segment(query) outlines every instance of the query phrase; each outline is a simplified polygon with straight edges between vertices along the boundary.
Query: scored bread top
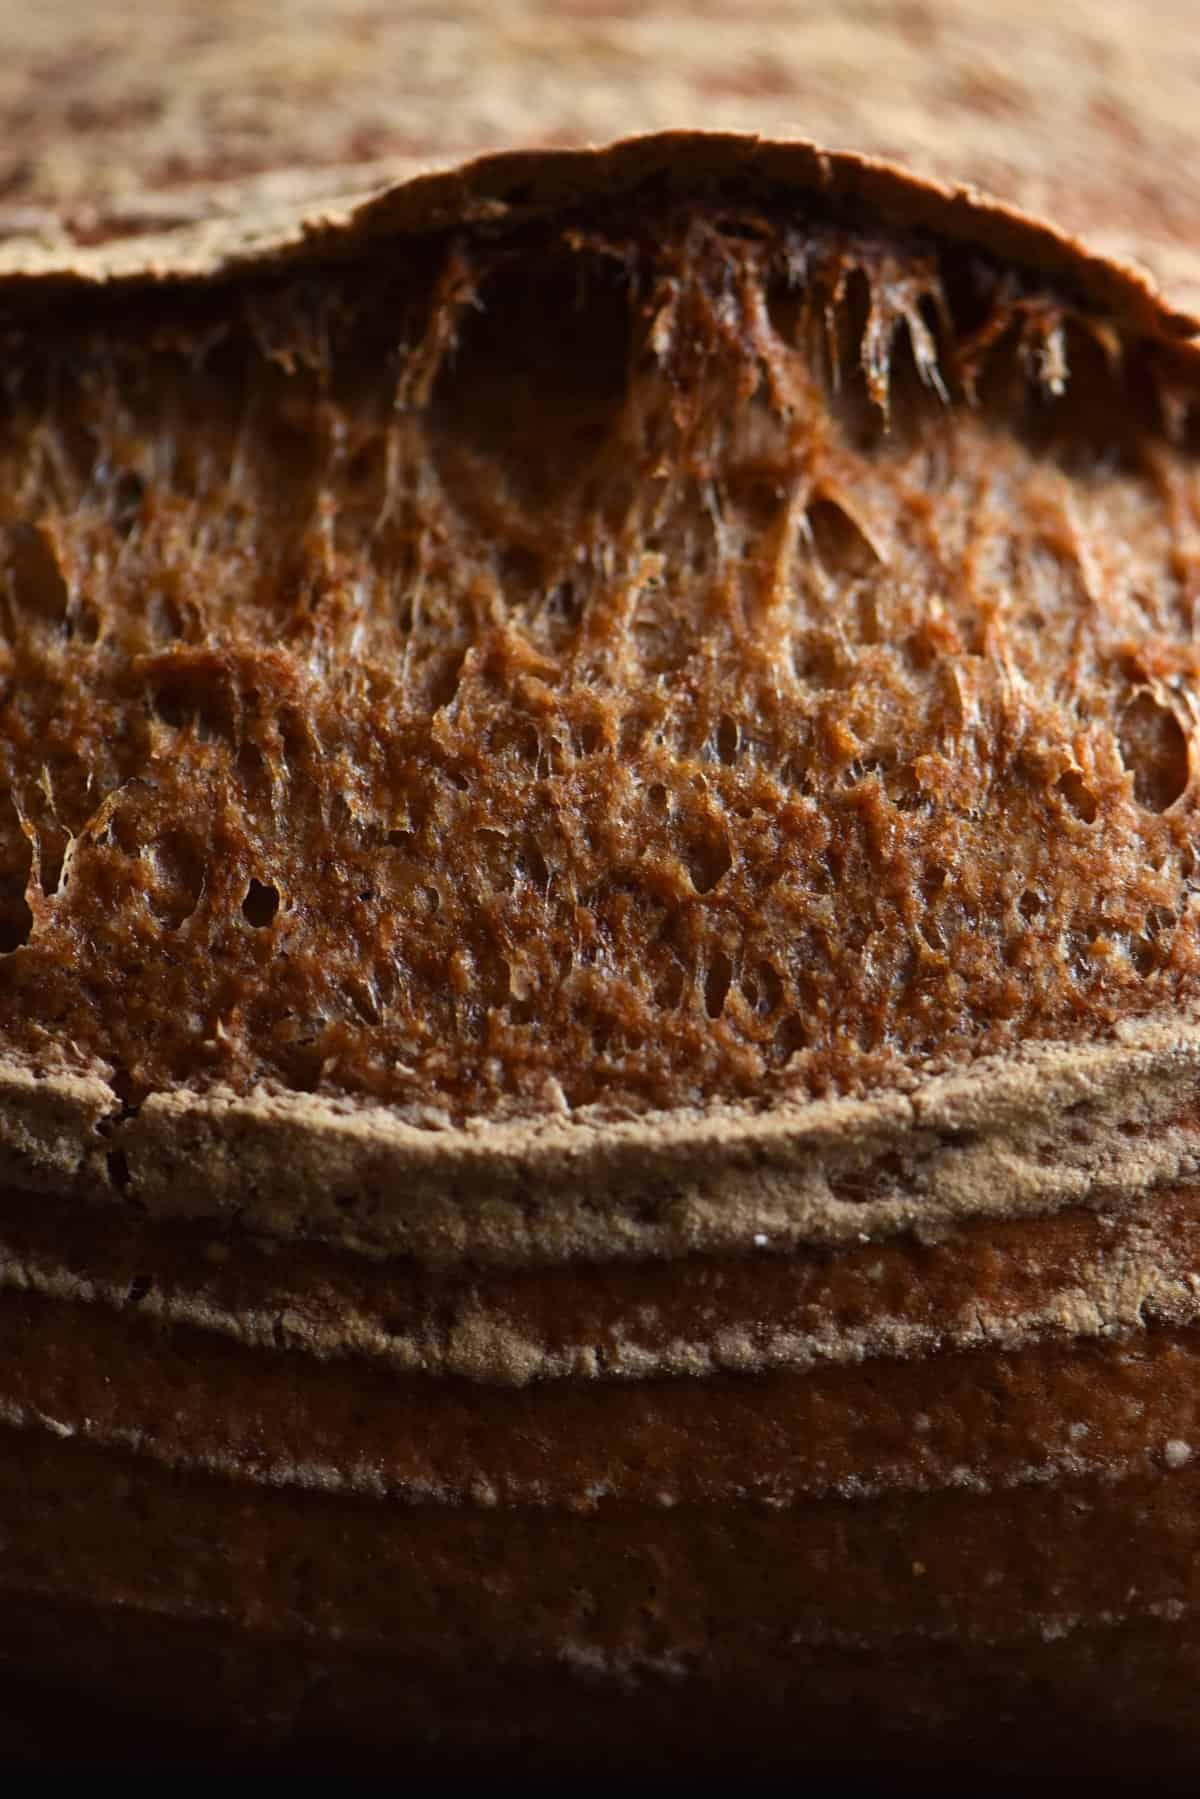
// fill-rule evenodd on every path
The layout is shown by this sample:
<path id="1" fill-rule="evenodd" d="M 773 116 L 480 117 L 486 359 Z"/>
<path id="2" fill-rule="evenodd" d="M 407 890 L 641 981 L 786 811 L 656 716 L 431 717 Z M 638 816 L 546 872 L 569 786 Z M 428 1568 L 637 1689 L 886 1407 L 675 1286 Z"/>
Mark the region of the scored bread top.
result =
<path id="1" fill-rule="evenodd" d="M 961 1190 L 980 1203 L 1021 1082 L 1030 1161 L 1070 1161 L 1027 1104 L 1047 1070 L 1108 1117 L 1123 1058 L 1091 1049 L 1124 1040 L 1145 1077 L 1188 1060 L 1196 976 L 1191 743 L 1196 475 L 1190 323 L 1139 276 L 1007 208 L 812 147 L 674 135 L 599 152 L 509 156 L 412 182 L 337 217 L 146 240 L 117 240 L 57 261 L 10 247 L 0 750 L 11 801 L 0 823 L 0 995 L 13 1084 L 55 1073 L 44 1130 L 18 1096 L 5 1119 L 19 1177 L 52 1165 L 193 1207 L 247 1179 L 276 1226 L 333 1202 L 253 1136 L 269 1114 L 292 1145 L 322 1137 L 346 1208 L 389 1211 L 387 1166 L 366 1183 L 338 1160 L 366 1116 L 372 1157 L 385 1137 L 437 1187 L 439 1161 L 542 1152 L 579 1127 L 559 1177 L 579 1188 L 578 1146 L 677 1144 L 696 1162 L 713 1130 L 746 1155 L 826 1157 L 818 1194 L 766 1180 L 782 1229 L 811 1229 L 821 1195 L 845 1207 Z M 922 1115 L 921 1090 L 965 1068 L 990 1095 L 984 1162 L 964 1179 L 956 1125 L 914 1159 L 890 1144 Z M 759 1223 L 768 1203 L 671 1197 L 664 1243 Z M 1141 1172 L 1191 1152 L 1169 1132 L 1125 1156 Z M 660 1221 L 642 1193 L 625 1247 L 646 1247 Z M 1181 1106 L 1173 1076 L 1146 1115 L 1173 1127 Z"/>

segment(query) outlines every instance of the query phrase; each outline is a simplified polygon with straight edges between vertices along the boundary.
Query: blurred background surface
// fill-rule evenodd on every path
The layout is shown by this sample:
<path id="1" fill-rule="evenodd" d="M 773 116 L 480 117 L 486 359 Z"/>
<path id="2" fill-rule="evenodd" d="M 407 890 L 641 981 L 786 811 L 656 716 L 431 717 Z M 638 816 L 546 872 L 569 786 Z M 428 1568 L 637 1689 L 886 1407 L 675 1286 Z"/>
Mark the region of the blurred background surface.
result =
<path id="1" fill-rule="evenodd" d="M 841 6 L 797 0 L 353 0 L 61 0 L 44 5 L 0 4 L 0 242 L 44 250 L 187 226 L 192 219 L 324 200 L 500 147 L 602 143 L 630 133 L 680 126 L 796 137 L 881 153 L 930 173 L 971 182 L 1084 233 L 1096 249 L 1143 260 L 1180 303 L 1200 304 L 1193 246 L 1200 245 L 1200 20 L 1194 0 L 849 0 Z"/>

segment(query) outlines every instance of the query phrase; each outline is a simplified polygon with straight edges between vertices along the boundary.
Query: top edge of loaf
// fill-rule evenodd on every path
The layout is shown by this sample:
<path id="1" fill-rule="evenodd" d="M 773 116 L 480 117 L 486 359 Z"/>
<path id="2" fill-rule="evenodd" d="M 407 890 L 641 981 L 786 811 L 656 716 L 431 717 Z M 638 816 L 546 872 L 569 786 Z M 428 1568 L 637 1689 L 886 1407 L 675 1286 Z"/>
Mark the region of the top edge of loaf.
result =
<path id="1" fill-rule="evenodd" d="M 422 172 L 376 191 L 315 200 L 307 195 L 258 193 L 243 211 L 204 218 L 168 231 L 146 230 L 84 246 L 14 238 L 0 244 L 0 304 L 29 288 L 58 291 L 130 285 L 223 282 L 337 261 L 385 242 L 460 231 L 485 234 L 627 196 L 652 183 L 681 198 L 716 205 L 764 191 L 819 206 L 852 224 L 911 233 L 981 251 L 1052 288 L 1062 288 L 1136 335 L 1183 340 L 1200 331 L 1200 310 L 1174 304 L 1145 267 L 1096 250 L 1081 236 L 968 184 L 933 179 L 878 156 L 826 149 L 808 140 L 775 141 L 748 135 L 673 129 L 592 148 L 512 150 L 488 154 L 461 165 Z"/>
<path id="2" fill-rule="evenodd" d="M 1200 177 L 1197 173 L 1191 0 L 1092 0 L 1088 6 L 1052 8 L 1031 0 L 849 0 L 832 10 L 801 0 L 688 0 L 462 0 L 443 8 L 415 0 L 239 0 L 236 6 L 169 0 L 149 10 L 137 0 L 60 0 L 51 8 L 9 7 L 0 18 L 0 242 L 15 259 L 41 254 L 61 268 L 75 260 L 76 247 L 173 235 L 188 224 L 297 212 L 345 216 L 344 198 L 499 150 L 587 146 L 686 127 L 779 140 L 805 139 L 881 157 L 944 181 L 963 182 L 1061 226 L 1097 250 L 1148 267 L 1175 307 L 1200 307 Z"/>

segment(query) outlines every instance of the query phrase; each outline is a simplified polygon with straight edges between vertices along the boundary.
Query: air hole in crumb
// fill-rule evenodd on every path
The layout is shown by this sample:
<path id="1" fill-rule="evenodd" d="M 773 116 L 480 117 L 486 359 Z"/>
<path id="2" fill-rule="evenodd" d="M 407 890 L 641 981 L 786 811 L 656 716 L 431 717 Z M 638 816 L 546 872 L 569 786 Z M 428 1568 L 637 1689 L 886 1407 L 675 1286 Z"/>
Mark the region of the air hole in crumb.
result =
<path id="1" fill-rule="evenodd" d="M 463 652 L 454 651 L 430 657 L 426 677 L 427 707 L 431 714 L 449 707 L 457 694 L 464 660 Z"/>
<path id="2" fill-rule="evenodd" d="M 130 1070 L 124 1067 L 117 1067 L 110 1078 L 110 1087 L 126 1114 L 136 1111 L 147 1091 L 145 1085 L 136 1081 Z"/>
<path id="3" fill-rule="evenodd" d="M 1174 712 L 1158 703 L 1149 693 L 1139 693 L 1125 709 L 1118 732 L 1119 747 L 1126 767 L 1133 774 L 1135 799 L 1146 810 L 1158 813 L 1166 811 L 1184 792 L 1189 780 L 1189 762 L 1187 738 Z"/>
<path id="4" fill-rule="evenodd" d="M 8 897 L 0 889 L 0 954 L 9 954 L 27 943 L 32 932 L 33 916 L 23 892 Z"/>
<path id="5" fill-rule="evenodd" d="M 1131 942 L 1129 950 L 1129 959 L 1136 972 L 1143 978 L 1149 976 L 1159 965 L 1162 958 L 1157 944 L 1153 941 L 1139 936 Z"/>
<path id="6" fill-rule="evenodd" d="M 729 957 L 725 952 L 717 950 L 711 959 L 705 986 L 705 999 L 706 1011 L 711 1018 L 718 1018 L 724 1009 L 732 978 L 732 965 Z"/>
<path id="7" fill-rule="evenodd" d="M 126 1295 L 126 1303 L 130 1306 L 137 1306 L 149 1293 L 153 1284 L 151 1276 L 147 1274 L 138 1274 L 133 1277 Z"/>
<path id="8" fill-rule="evenodd" d="M 124 1150 L 116 1149 L 107 1154 L 106 1161 L 109 1178 L 113 1186 L 120 1190 L 128 1189 L 131 1177 L 128 1158 Z"/>
<path id="9" fill-rule="evenodd" d="M 721 762 L 728 766 L 735 762 L 738 754 L 740 739 L 739 725 L 729 714 L 723 714 L 719 721 L 716 734 L 716 751 Z"/>
<path id="10" fill-rule="evenodd" d="M 13 596 L 18 608 L 51 626 L 62 627 L 66 624 L 69 600 L 68 589 L 51 542 L 43 530 L 26 522 L 19 522 L 8 529 L 8 544 Z"/>
<path id="11" fill-rule="evenodd" d="M 155 846 L 150 861 L 156 877 L 146 894 L 150 909 L 167 929 L 178 929 L 195 910 L 202 892 L 205 878 L 205 862 L 199 844 L 183 831 L 167 831 Z"/>
<path id="12" fill-rule="evenodd" d="M 357 448 L 350 456 L 346 464 L 345 475 L 347 487 L 360 489 L 379 479 L 382 465 L 386 458 L 385 439 L 376 438 Z"/>
<path id="13" fill-rule="evenodd" d="M 496 553 L 496 566 L 499 583 L 506 600 L 510 603 L 523 596 L 540 593 L 544 586 L 541 558 L 536 552 L 522 545 L 510 544 L 500 548 Z"/>
<path id="14" fill-rule="evenodd" d="M 68 613 L 65 627 L 68 638 L 73 638 L 87 646 L 93 645 L 99 640 L 101 626 L 99 612 L 90 601 L 80 599 L 76 603 L 73 610 Z"/>
<path id="15" fill-rule="evenodd" d="M 495 488 L 499 477 L 532 515 L 551 509 L 582 480 L 600 446 L 610 441 L 626 395 L 632 326 L 628 288 L 617 267 L 598 254 L 577 248 L 549 259 L 533 277 L 520 259 L 492 274 L 462 318 L 453 355 L 445 357 L 436 377 L 429 412 L 442 481 L 455 506 L 467 517 L 494 531 Z M 481 478 L 480 459 L 493 467 Z"/>
<path id="16" fill-rule="evenodd" d="M 121 472 L 113 484 L 111 501 L 113 528 L 122 537 L 128 537 L 139 521 L 144 498 L 144 481 L 135 471 L 127 470 Z"/>
<path id="17" fill-rule="evenodd" d="M 798 635 L 793 645 L 792 654 L 793 670 L 798 680 L 822 687 L 833 687 L 840 684 L 846 665 L 843 654 L 843 646 L 831 633 L 823 631 L 807 631 Z"/>
<path id="18" fill-rule="evenodd" d="M 1096 797 L 1077 770 L 1068 770 L 1056 781 L 1056 790 L 1067 806 L 1085 823 L 1093 823 L 1099 813 Z"/>
<path id="19" fill-rule="evenodd" d="M 150 595 L 145 604 L 145 618 L 149 633 L 155 639 L 166 642 L 175 641 L 183 635 L 184 627 L 183 617 L 179 607 L 173 598 L 161 591 Z"/>
<path id="20" fill-rule="evenodd" d="M 806 791 L 811 789 L 811 775 L 812 767 L 810 754 L 806 749 L 802 749 L 787 758 L 780 771 L 780 779 L 784 784 Z"/>
<path id="21" fill-rule="evenodd" d="M 655 782 L 647 790 L 647 800 L 652 809 L 659 812 L 666 812 L 668 808 L 668 794 L 666 786 L 660 782 Z"/>
<path id="22" fill-rule="evenodd" d="M 6 820 L 11 836 L 7 846 L 0 838 L 0 954 L 9 954 L 27 943 L 33 929 L 33 917 L 26 898 L 26 891 L 32 867 L 32 846 L 19 827 L 14 812 Z"/>
<path id="23" fill-rule="evenodd" d="M 740 986 L 747 1003 L 759 1017 L 767 1017 L 778 1008 L 783 996 L 783 984 L 774 966 L 766 961 L 760 961 L 755 968 L 743 970 L 740 980 Z"/>
<path id="24" fill-rule="evenodd" d="M 231 702 L 218 677 L 193 666 L 181 666 L 177 669 L 163 671 L 160 683 L 153 696 L 153 707 L 164 723 L 181 730 L 192 729 L 203 742 L 233 741 L 236 737 L 235 722 Z"/>
<path id="25" fill-rule="evenodd" d="M 899 646 L 900 652 L 914 672 L 926 673 L 937 659 L 939 651 L 936 645 L 931 639 L 927 626 L 922 626 L 908 635 Z"/>
<path id="26" fill-rule="evenodd" d="M 1040 894 L 1033 890 L 1027 890 L 1022 894 L 1018 904 L 1018 908 L 1024 918 L 1030 921 L 1037 917 L 1044 907 L 1044 902 Z"/>
<path id="27" fill-rule="evenodd" d="M 775 1032 L 773 1049 L 774 1059 L 781 1065 L 786 1064 L 793 1055 L 808 1047 L 809 1037 L 802 1018 L 796 1014 L 788 1014 L 779 1023 Z"/>
<path id="28" fill-rule="evenodd" d="M 621 719 L 617 742 L 617 753 L 624 760 L 638 755 L 645 739 L 652 729 L 652 720 L 642 714 L 630 713 Z"/>
<path id="29" fill-rule="evenodd" d="M 783 983 L 775 967 L 767 961 L 762 961 L 758 965 L 753 981 L 756 988 L 756 997 L 752 1002 L 756 1011 L 765 1016 L 775 1011 L 781 1002 L 783 995 Z M 743 981 L 743 991 L 750 997 L 748 986 Z"/>
<path id="30" fill-rule="evenodd" d="M 281 1052 L 281 1059 L 288 1086 L 298 1092 L 315 1092 L 320 1085 L 324 1064 L 324 1052 L 318 1044 L 310 1040 L 298 1040 Z"/>
<path id="31" fill-rule="evenodd" d="M 684 846 L 685 860 L 694 889 L 700 895 L 712 890 L 732 868 L 732 856 L 727 838 L 720 826 L 708 825 L 695 833 Z"/>
<path id="32" fill-rule="evenodd" d="M 655 991 L 655 1003 L 660 1009 L 672 1010 L 678 1007 L 682 999 L 686 984 L 686 977 L 684 969 L 679 963 L 671 961 L 659 979 Z"/>
<path id="33" fill-rule="evenodd" d="M 543 610 L 546 618 L 553 630 L 565 633 L 573 629 L 578 623 L 582 606 L 581 598 L 572 582 L 568 580 L 558 584 L 546 594 Z"/>
<path id="34" fill-rule="evenodd" d="M 277 889 L 272 885 L 262 883 L 253 877 L 242 904 L 242 910 L 247 922 L 255 928 L 264 928 L 271 925 L 278 910 L 280 897 Z"/>
<path id="35" fill-rule="evenodd" d="M 767 292 L 767 310 L 769 325 L 774 334 L 785 346 L 792 347 L 797 344 L 807 320 L 804 291 L 800 284 L 791 279 L 771 279 Z"/>
<path id="36" fill-rule="evenodd" d="M 878 566 L 878 557 L 859 526 L 842 506 L 832 499 L 826 497 L 815 500 L 807 510 L 808 529 L 815 554 L 826 571 L 851 578 L 867 575 Z"/>
<path id="37" fill-rule="evenodd" d="M 933 916 L 927 916 L 919 921 L 918 927 L 921 935 L 927 945 L 936 953 L 943 953 L 946 948 L 946 941 L 938 922 Z"/>
<path id="38" fill-rule="evenodd" d="M 548 888 L 551 876 L 550 868 L 540 848 L 536 843 L 530 842 L 523 847 L 518 862 L 520 870 L 534 887 L 544 891 Z"/>

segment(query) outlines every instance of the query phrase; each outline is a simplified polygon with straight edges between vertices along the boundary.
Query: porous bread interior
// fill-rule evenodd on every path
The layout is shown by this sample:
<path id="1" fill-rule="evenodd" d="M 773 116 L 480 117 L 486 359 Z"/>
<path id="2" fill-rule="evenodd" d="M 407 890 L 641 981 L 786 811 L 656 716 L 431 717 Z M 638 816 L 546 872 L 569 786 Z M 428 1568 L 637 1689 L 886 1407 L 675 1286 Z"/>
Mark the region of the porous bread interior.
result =
<path id="1" fill-rule="evenodd" d="M 4 1041 L 20 1055 L 105 1068 L 129 1106 L 174 1083 L 247 1091 L 256 1083 L 384 1100 L 419 1120 L 595 1106 L 639 1110 L 871 1090 L 910 1067 L 951 1064 L 1035 1039 L 1073 1040 L 1198 993 L 1191 753 L 1198 488 L 1187 381 L 1164 349 L 1122 341 L 1112 325 L 967 253 L 761 208 L 714 212 L 659 201 L 500 234 L 409 244 L 344 266 L 195 293 L 136 296 L 11 326 L 1 447 L 0 748 Z"/>

